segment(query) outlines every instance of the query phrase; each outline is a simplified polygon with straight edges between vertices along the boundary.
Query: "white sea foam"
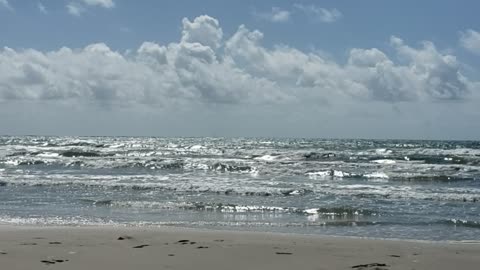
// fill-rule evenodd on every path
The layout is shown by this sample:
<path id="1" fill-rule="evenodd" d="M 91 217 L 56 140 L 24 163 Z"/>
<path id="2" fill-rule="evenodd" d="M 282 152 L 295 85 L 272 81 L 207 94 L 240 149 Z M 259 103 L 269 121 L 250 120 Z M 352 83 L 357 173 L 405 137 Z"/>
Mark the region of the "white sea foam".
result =
<path id="1" fill-rule="evenodd" d="M 371 161 L 372 163 L 383 164 L 395 164 L 396 162 L 395 160 L 385 159 L 378 159 L 380 160 L 375 160 Z"/>
<path id="2" fill-rule="evenodd" d="M 12 160 L 7 160 L 3 162 L 5 165 L 14 166 L 18 166 L 21 162 L 20 160 L 14 159 Z"/>
<path id="3" fill-rule="evenodd" d="M 126 145 L 123 143 L 115 143 L 108 146 L 110 148 L 116 149 L 120 148 L 124 148 Z"/>
<path id="4" fill-rule="evenodd" d="M 333 176 L 336 177 L 337 177 L 341 178 L 350 176 L 350 174 L 342 171 L 336 170 L 333 171 Z"/>
<path id="5" fill-rule="evenodd" d="M 327 170 L 329 171 L 323 171 L 311 172 L 307 172 L 306 175 L 310 178 L 316 179 L 317 178 L 322 178 L 327 177 L 332 175 L 331 170 Z"/>
<path id="6" fill-rule="evenodd" d="M 305 175 L 312 179 L 319 178 L 332 177 L 337 178 L 352 177 L 357 175 L 347 172 L 345 172 L 340 170 L 336 170 L 330 169 L 332 170 L 321 171 L 311 172 L 307 172 Z"/>
<path id="7" fill-rule="evenodd" d="M 88 218 L 79 216 L 75 217 L 65 217 L 61 216 L 45 217 L 23 217 L 4 215 L 0 215 L 0 224 L 9 225 L 47 225 L 70 226 L 87 226 L 118 225 L 120 224 L 109 219 L 92 218 Z"/>
<path id="8" fill-rule="evenodd" d="M 389 177 L 386 173 L 382 172 L 372 172 L 374 173 L 369 173 L 364 175 L 364 177 L 369 178 L 375 178 L 384 179 L 388 179 Z"/>
<path id="9" fill-rule="evenodd" d="M 375 152 L 380 155 L 389 155 L 393 153 L 393 151 L 389 149 L 383 148 L 378 148 L 380 149 L 376 149 Z"/>
<path id="10" fill-rule="evenodd" d="M 203 150 L 201 149 L 206 149 L 206 147 L 201 145 L 194 145 L 188 148 L 193 151 Z"/>
<path id="11" fill-rule="evenodd" d="M 254 158 L 255 160 L 268 161 L 274 161 L 276 158 L 276 156 L 268 155 L 264 155 L 259 157 Z"/>
<path id="12" fill-rule="evenodd" d="M 318 215 L 318 209 L 316 208 L 311 208 L 313 209 L 308 209 L 304 210 L 305 213 L 309 215 Z"/>
<path id="13" fill-rule="evenodd" d="M 39 154 L 38 153 L 37 157 L 41 157 L 50 158 L 58 157 L 60 156 L 59 153 L 49 152 L 44 152 Z"/>

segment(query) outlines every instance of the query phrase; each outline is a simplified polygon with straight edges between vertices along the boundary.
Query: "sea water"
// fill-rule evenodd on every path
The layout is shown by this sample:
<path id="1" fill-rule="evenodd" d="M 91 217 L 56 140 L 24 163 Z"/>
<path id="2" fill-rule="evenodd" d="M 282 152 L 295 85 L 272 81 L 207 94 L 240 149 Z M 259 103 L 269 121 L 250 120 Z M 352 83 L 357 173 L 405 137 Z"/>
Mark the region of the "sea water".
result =
<path id="1" fill-rule="evenodd" d="M 0 224 L 39 225 L 74 225 L 183 226 L 187 227 L 369 237 L 434 240 L 480 240 L 480 142 L 472 141 L 368 140 L 237 138 L 166 138 L 144 137 L 79 137 L 1 136 L 0 141 Z"/>

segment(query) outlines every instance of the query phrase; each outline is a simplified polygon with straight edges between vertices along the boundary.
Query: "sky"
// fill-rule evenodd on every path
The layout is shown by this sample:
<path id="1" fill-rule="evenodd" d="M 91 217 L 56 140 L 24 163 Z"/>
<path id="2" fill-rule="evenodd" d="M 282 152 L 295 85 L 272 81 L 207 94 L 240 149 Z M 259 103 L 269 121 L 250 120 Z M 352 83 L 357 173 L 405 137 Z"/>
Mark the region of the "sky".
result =
<path id="1" fill-rule="evenodd" d="M 213 0 L 198 1 L 56 0 L 0 0 L 0 134 L 19 135 L 215 136 L 413 139 L 480 139 L 480 36 L 479 1 L 467 0 L 460 2 L 443 0 L 407 1 L 280 1 L 235 1 Z"/>

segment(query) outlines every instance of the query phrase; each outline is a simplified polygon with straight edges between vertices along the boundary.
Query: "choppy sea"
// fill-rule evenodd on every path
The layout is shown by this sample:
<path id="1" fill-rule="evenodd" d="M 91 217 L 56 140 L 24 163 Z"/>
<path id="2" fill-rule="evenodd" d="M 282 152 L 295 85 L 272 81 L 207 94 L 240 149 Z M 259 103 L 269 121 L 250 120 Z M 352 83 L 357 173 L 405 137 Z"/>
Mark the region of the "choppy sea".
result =
<path id="1" fill-rule="evenodd" d="M 242 138 L 166 138 L 144 137 L 82 137 L 0 136 L 0 224 L 39 225 L 81 225 L 176 226 L 236 230 L 247 230 L 332 235 L 429 240 L 480 240 L 480 141 L 362 140 Z"/>

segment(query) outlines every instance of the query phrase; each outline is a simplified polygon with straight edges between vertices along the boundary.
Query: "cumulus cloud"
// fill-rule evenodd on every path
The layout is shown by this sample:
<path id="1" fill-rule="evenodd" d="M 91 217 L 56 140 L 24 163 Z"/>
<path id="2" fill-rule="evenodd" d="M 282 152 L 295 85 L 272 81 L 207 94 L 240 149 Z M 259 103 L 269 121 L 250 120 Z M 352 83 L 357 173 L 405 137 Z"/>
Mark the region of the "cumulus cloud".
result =
<path id="1" fill-rule="evenodd" d="M 280 8 L 276 7 L 272 7 L 271 11 L 267 12 L 254 12 L 254 16 L 261 19 L 276 23 L 282 22 L 286 22 L 290 20 L 290 15 L 291 15 L 290 11 L 284 10 Z"/>
<path id="2" fill-rule="evenodd" d="M 409 46 L 398 37 L 391 37 L 390 43 L 395 53 L 393 57 L 376 48 L 355 48 L 350 50 L 348 60 L 344 63 L 334 61 L 314 52 L 306 52 L 286 46 L 267 47 L 262 44 L 264 35 L 259 30 L 251 30 L 242 24 L 232 36 L 225 38 L 218 21 L 214 18 L 204 15 L 190 20 L 186 18 L 181 21 L 183 27 L 179 41 L 161 45 L 153 42 L 143 42 L 136 51 L 123 53 L 113 50 L 103 43 L 92 44 L 80 49 L 63 48 L 54 51 L 42 52 L 34 49 L 18 50 L 7 48 L 0 49 L 0 102 L 11 100 L 57 100 L 94 103 L 106 106 L 117 104 L 147 104 L 151 106 L 167 106 L 226 104 L 299 104 L 321 106 L 342 100 L 353 101 L 405 102 L 445 100 L 459 100 L 468 96 L 476 83 L 461 74 L 460 65 L 454 56 L 440 52 L 431 42 L 424 42 L 418 47 Z"/>
<path id="3" fill-rule="evenodd" d="M 223 36 L 223 32 L 219 25 L 219 23 L 216 19 L 206 15 L 205 15 L 194 18 L 193 23 L 186 18 L 185 17 L 182 21 L 183 26 L 181 43 L 198 43 L 205 46 L 209 47 L 211 49 L 215 49 L 219 47 Z"/>
<path id="4" fill-rule="evenodd" d="M 304 13 L 312 19 L 312 20 L 327 23 L 332 23 L 338 20 L 343 16 L 341 12 L 338 10 L 334 8 L 333 9 L 329 9 L 318 7 L 314 5 L 313 5 L 294 4 L 294 7 L 298 10 Z"/>
<path id="5" fill-rule="evenodd" d="M 2 7 L 8 10 L 13 10 L 12 6 L 9 4 L 8 0 L 0 0 L 0 8 Z"/>
<path id="6" fill-rule="evenodd" d="M 460 40 L 460 44 L 466 49 L 473 53 L 478 54 L 480 55 L 480 33 L 471 29 L 469 29 L 464 32 L 461 32 Z"/>

